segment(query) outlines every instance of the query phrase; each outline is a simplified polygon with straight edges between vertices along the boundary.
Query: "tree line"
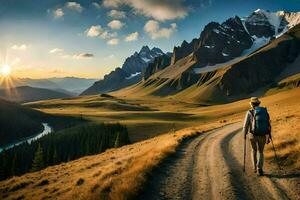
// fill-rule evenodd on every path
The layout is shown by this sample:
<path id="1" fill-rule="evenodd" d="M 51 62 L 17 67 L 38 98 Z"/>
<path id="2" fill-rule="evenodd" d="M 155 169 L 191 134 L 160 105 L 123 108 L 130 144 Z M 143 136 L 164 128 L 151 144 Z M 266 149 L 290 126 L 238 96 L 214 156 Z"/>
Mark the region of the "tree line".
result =
<path id="1" fill-rule="evenodd" d="M 0 153 L 0 180 L 8 178 L 12 176 L 20 175 L 32 171 L 37 171 L 49 166 L 77 159 L 84 156 L 97 154 L 103 152 L 109 148 L 119 147 L 130 143 L 127 128 L 120 124 L 104 124 L 85 123 L 85 124 L 62 130 L 51 133 L 31 143 L 24 143 L 11 149 L 5 150 Z"/>

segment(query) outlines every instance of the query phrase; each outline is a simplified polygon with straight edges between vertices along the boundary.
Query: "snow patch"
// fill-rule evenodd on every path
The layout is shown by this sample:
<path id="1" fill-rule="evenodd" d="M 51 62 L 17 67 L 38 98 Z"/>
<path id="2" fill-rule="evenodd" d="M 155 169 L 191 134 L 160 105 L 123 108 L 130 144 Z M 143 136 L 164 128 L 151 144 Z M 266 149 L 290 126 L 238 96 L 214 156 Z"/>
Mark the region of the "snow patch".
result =
<path id="1" fill-rule="evenodd" d="M 241 58 L 242 57 L 238 57 L 236 58 L 226 62 L 213 65 L 208 65 L 204 67 L 198 68 L 194 68 L 193 71 L 197 74 L 204 73 L 216 70 L 222 68 L 226 66 L 234 63 L 239 61 Z"/>
<path id="2" fill-rule="evenodd" d="M 210 46 L 207 45 L 203 47 L 208 48 L 210 49 L 216 47 L 214 45 Z"/>
<path id="3" fill-rule="evenodd" d="M 228 54 L 224 53 L 221 54 L 224 56 L 230 56 Z"/>
<path id="4" fill-rule="evenodd" d="M 131 79 L 141 74 L 141 72 L 137 72 L 133 74 L 132 74 L 128 77 L 124 78 L 127 80 Z"/>
<path id="5" fill-rule="evenodd" d="M 141 59 L 147 63 L 151 61 L 152 59 L 147 58 L 145 57 L 141 57 Z"/>
<path id="6" fill-rule="evenodd" d="M 263 37 L 259 38 L 258 37 L 254 35 L 252 38 L 254 39 L 252 46 L 248 49 L 244 50 L 242 54 L 240 55 L 243 56 L 247 55 L 253 52 L 259 48 L 266 44 L 270 41 L 270 38 Z"/>

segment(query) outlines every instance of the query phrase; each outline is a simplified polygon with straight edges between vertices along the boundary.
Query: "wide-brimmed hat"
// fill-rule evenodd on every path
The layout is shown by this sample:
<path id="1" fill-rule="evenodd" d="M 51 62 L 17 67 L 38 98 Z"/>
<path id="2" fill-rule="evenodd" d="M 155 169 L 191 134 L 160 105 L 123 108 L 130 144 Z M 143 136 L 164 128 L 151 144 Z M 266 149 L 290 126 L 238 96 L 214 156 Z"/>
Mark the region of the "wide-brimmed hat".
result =
<path id="1" fill-rule="evenodd" d="M 251 97 L 250 102 L 248 102 L 252 105 L 253 104 L 260 104 L 261 103 L 259 99 L 257 98 L 259 97 Z"/>

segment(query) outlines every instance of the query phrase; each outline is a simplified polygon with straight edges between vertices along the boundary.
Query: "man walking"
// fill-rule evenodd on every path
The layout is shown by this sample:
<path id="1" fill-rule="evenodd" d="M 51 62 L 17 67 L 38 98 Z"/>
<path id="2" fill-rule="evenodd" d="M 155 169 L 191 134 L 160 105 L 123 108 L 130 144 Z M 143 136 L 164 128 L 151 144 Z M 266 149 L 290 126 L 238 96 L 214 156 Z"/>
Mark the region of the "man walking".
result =
<path id="1" fill-rule="evenodd" d="M 265 144 L 270 142 L 269 141 L 271 132 L 271 128 L 269 115 L 266 108 L 262 107 L 259 106 L 261 102 L 259 100 L 257 97 L 252 97 L 250 100 L 251 109 L 247 111 L 244 122 L 243 130 L 244 134 L 244 138 L 246 141 L 246 136 L 250 131 L 249 137 L 252 149 L 252 160 L 254 171 L 256 174 L 258 171 L 258 175 L 263 176 L 264 172 L 263 171 L 264 155 L 263 153 Z M 257 150 L 258 152 L 258 157 L 257 154 Z"/>

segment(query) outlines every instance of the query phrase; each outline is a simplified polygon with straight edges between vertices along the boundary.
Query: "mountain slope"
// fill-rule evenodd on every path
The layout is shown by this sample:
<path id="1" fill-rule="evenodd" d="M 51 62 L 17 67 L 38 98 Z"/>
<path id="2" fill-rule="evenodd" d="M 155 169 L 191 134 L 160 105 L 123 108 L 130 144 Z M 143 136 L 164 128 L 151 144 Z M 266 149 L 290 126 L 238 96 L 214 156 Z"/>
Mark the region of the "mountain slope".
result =
<path id="1" fill-rule="evenodd" d="M 14 88 L 2 89 L 0 91 L 0 97 L 5 99 L 8 100 L 18 102 L 26 102 L 43 100 L 50 99 L 63 98 L 72 97 L 69 95 L 64 93 L 51 90 L 47 89 L 37 88 L 26 86 L 21 86 L 19 87 Z"/>
<path id="2" fill-rule="evenodd" d="M 121 68 L 117 68 L 113 71 L 106 75 L 105 75 L 103 79 L 96 82 L 90 87 L 80 95 L 89 95 L 94 94 L 105 93 L 117 90 L 139 82 L 142 78 L 142 73 L 146 68 L 151 61 L 155 58 L 165 54 L 161 50 L 157 48 L 153 48 L 150 50 L 148 46 L 143 46 L 139 52 L 136 52 L 131 56 L 127 58 Z"/>
<path id="3" fill-rule="evenodd" d="M 231 18 L 221 24 L 213 22 L 208 24 L 202 32 L 199 39 L 194 39 L 190 44 L 184 41 L 181 47 L 175 47 L 170 65 L 161 67 L 158 60 L 154 60 L 153 65 L 158 69 L 147 74 L 142 81 L 135 85 L 113 93 L 113 95 L 132 97 L 149 95 L 162 96 L 169 96 L 183 100 L 205 103 L 220 103 L 229 101 L 246 96 L 262 87 L 274 82 L 276 78 L 287 65 L 295 60 L 299 52 L 299 25 L 295 26 L 300 13 L 294 14 L 282 12 L 273 13 L 257 10 L 245 19 L 240 19 L 239 17 Z M 285 15 L 294 17 L 294 20 L 289 19 L 291 23 L 287 22 Z M 280 22 L 275 23 L 274 17 Z M 193 48 L 189 47 L 193 44 Z"/>

